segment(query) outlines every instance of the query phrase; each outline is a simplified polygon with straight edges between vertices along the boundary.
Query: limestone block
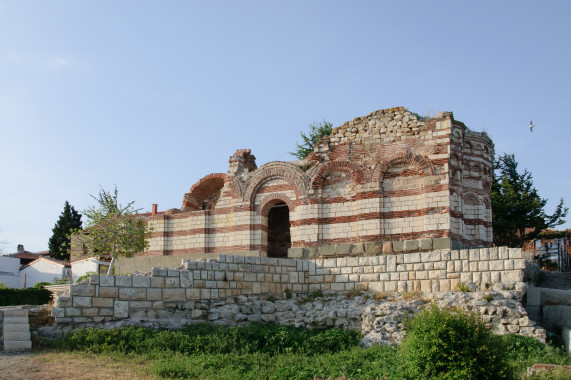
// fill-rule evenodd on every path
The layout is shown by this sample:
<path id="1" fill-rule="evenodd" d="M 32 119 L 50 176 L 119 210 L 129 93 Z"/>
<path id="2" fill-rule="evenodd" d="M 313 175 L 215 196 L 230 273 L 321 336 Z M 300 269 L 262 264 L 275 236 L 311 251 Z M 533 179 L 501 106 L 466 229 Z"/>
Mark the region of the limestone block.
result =
<path id="1" fill-rule="evenodd" d="M 66 317 L 72 317 L 81 316 L 81 308 L 70 307 L 66 307 L 68 308 L 65 308 L 65 313 Z"/>
<path id="2" fill-rule="evenodd" d="M 507 253 L 509 259 L 519 259 L 523 258 L 523 254 L 521 248 L 509 248 L 501 247 L 506 249 Z"/>
<path id="3" fill-rule="evenodd" d="M 116 318 L 121 318 L 119 319 L 127 318 L 129 315 L 129 302 L 127 301 L 123 301 L 115 300 L 114 307 L 114 311 L 113 316 Z"/>
<path id="4" fill-rule="evenodd" d="M 70 286 L 70 294 L 72 297 L 75 296 L 83 296 L 90 297 L 95 296 L 95 286 L 93 285 L 74 285 Z"/>
<path id="5" fill-rule="evenodd" d="M 99 285 L 99 275 L 90 275 L 89 280 L 89 285 Z"/>
<path id="6" fill-rule="evenodd" d="M 360 242 L 352 245 L 352 249 L 350 253 L 355 256 L 361 256 L 365 254 L 365 247 L 363 243 L 361 242 Z"/>
<path id="7" fill-rule="evenodd" d="M 94 307 L 95 308 L 82 308 L 82 316 L 85 317 L 97 317 L 99 314 L 99 309 Z"/>
<path id="8" fill-rule="evenodd" d="M 186 297 L 185 289 L 170 289 L 166 288 L 162 290 L 163 292 L 163 302 L 174 302 L 185 301 Z M 209 289 L 208 291 L 208 295 L 210 295 Z M 203 289 L 204 292 L 207 289 Z M 210 298 L 209 296 L 206 298 Z"/>
<path id="9" fill-rule="evenodd" d="M 318 255 L 321 256 L 334 256 L 336 253 L 335 246 L 320 246 L 322 247 L 318 247 Z"/>
<path id="10" fill-rule="evenodd" d="M 109 275 L 102 275 L 100 276 L 99 277 L 99 283 L 100 287 L 111 287 L 115 286 L 115 277 L 117 276 Z"/>
<path id="11" fill-rule="evenodd" d="M 58 298 L 57 296 L 55 303 L 54 302 L 54 307 L 60 308 L 67 307 L 71 307 L 72 305 L 72 298 L 68 296 L 59 296 Z"/>
<path id="12" fill-rule="evenodd" d="M 433 248 L 434 250 L 443 249 L 450 249 L 451 247 L 451 242 L 450 238 L 434 238 L 433 240 L 432 238 L 433 244 Z"/>
<path id="13" fill-rule="evenodd" d="M 99 308 L 103 307 L 107 308 L 109 307 L 113 307 L 114 303 L 114 299 L 112 298 L 101 298 L 97 297 L 92 299 L 92 306 L 95 308 Z"/>
<path id="14" fill-rule="evenodd" d="M 130 305 L 130 309 L 151 309 L 152 307 L 152 302 L 150 301 L 131 301 L 129 307 Z"/>
<path id="15" fill-rule="evenodd" d="M 489 248 L 490 260 L 498 260 L 499 258 L 499 256 L 498 247 L 491 247 L 493 248 Z"/>
<path id="16" fill-rule="evenodd" d="M 289 248 L 288 251 L 288 257 L 291 258 L 302 258 L 304 255 L 304 249 L 302 248 Z"/>
<path id="17" fill-rule="evenodd" d="M 408 252 L 414 251 L 418 251 L 420 248 L 420 241 L 418 240 L 406 240 L 404 243 L 404 250 Z"/>
<path id="18" fill-rule="evenodd" d="M 404 252 L 405 247 L 404 245 L 404 241 L 393 241 L 392 244 L 393 251 L 397 253 Z"/>
<path id="19" fill-rule="evenodd" d="M 51 309 L 51 316 L 56 318 L 65 317 L 65 309 L 63 308 L 55 308 L 55 307 Z"/>
<path id="20" fill-rule="evenodd" d="M 91 307 L 91 302 L 92 298 L 91 297 L 75 296 L 76 297 L 72 297 L 73 301 L 73 307 L 77 308 L 80 307 Z"/>
<path id="21" fill-rule="evenodd" d="M 350 244 L 340 244 L 336 246 L 336 255 L 341 256 L 346 256 L 350 254 L 351 254 L 353 246 Z"/>
<path id="22" fill-rule="evenodd" d="M 180 271 L 171 269 L 168 269 L 167 272 L 167 276 L 170 277 L 179 277 L 180 275 Z M 205 265 L 207 265 L 206 263 Z"/>
<path id="23" fill-rule="evenodd" d="M 153 267 L 152 270 L 152 275 L 153 277 L 157 276 L 161 276 L 166 277 L 167 275 L 167 269 L 165 269 Z M 193 264 L 197 264 L 192 262 L 188 264 L 190 265 L 191 263 Z"/>
<path id="24" fill-rule="evenodd" d="M 127 301 L 132 300 L 146 300 L 146 288 L 120 288 L 119 291 L 119 299 Z"/>
<path id="25" fill-rule="evenodd" d="M 390 272 L 395 272 L 396 270 L 396 256 L 394 255 L 392 255 L 387 257 L 387 271 Z"/>
<path id="26" fill-rule="evenodd" d="M 317 247 L 307 247 L 309 248 L 304 248 L 304 256 L 308 258 L 314 258 L 318 256 L 318 252 Z"/>
<path id="27" fill-rule="evenodd" d="M 180 287 L 180 277 L 176 277 L 172 276 L 173 277 L 166 277 L 165 280 L 165 287 L 168 288 L 176 288 Z"/>
<path id="28" fill-rule="evenodd" d="M 433 248 L 433 239 L 422 239 L 424 240 L 420 240 L 420 244 L 419 246 L 420 250 L 432 250 Z"/>
<path id="29" fill-rule="evenodd" d="M 100 284 L 99 293 L 99 297 L 113 298 L 117 298 L 118 296 L 118 288 L 116 287 L 102 287 Z"/>
<path id="30" fill-rule="evenodd" d="M 133 276 L 115 276 L 115 282 L 116 286 L 121 287 L 129 287 L 129 288 L 133 286 L 132 281 Z"/>
<path id="31" fill-rule="evenodd" d="M 493 260 L 489 262 L 490 266 L 490 270 L 495 271 L 500 271 L 504 270 L 504 261 L 502 260 Z"/>
<path id="32" fill-rule="evenodd" d="M 378 255 L 382 254 L 383 250 L 382 249 L 382 243 L 380 242 L 366 242 L 365 241 L 364 246 L 365 255 L 370 256 Z"/>
<path id="33" fill-rule="evenodd" d="M 143 287 L 147 288 L 150 287 L 151 279 L 150 277 L 142 276 L 133 276 L 133 287 Z"/>
<path id="34" fill-rule="evenodd" d="M 193 273 L 189 271 L 180 271 L 180 286 L 183 288 L 193 287 Z"/>
<path id="35" fill-rule="evenodd" d="M 383 242 L 382 245 L 382 252 L 385 254 L 389 254 L 394 252 L 393 249 L 393 243 L 389 241 L 390 242 Z"/>

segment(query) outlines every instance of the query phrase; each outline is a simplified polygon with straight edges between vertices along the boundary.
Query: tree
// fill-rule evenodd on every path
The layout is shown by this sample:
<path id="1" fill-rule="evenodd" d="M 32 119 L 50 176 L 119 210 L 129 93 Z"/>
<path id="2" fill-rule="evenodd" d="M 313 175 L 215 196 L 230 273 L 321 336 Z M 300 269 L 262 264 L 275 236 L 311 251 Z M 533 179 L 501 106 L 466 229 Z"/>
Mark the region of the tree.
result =
<path id="1" fill-rule="evenodd" d="M 118 191 L 116 185 L 112 193 L 101 188 L 97 197 L 90 195 L 98 203 L 83 211 L 84 215 L 88 218 L 86 230 L 76 231 L 73 235 L 76 239 L 73 244 L 81 244 L 87 252 L 94 255 L 111 257 L 111 261 L 108 271 L 108 275 L 112 274 L 115 261 L 117 257 L 129 257 L 148 248 L 148 243 L 152 230 L 147 224 L 145 219 L 138 214 L 139 209 L 133 209 L 134 200 L 123 207 L 118 201 Z"/>
<path id="2" fill-rule="evenodd" d="M 561 199 L 553 214 L 547 215 L 544 210 L 547 200 L 540 197 L 533 185 L 531 173 L 526 169 L 520 174 L 517 169 L 517 164 L 514 155 L 503 154 L 494 161 L 494 172 L 491 195 L 492 207 L 492 217 L 494 240 L 495 246 L 522 247 L 526 241 L 533 240 L 545 229 L 554 227 L 565 223 L 564 217 L 566 217 L 568 210 Z"/>
<path id="3" fill-rule="evenodd" d="M 296 143 L 297 147 L 294 152 L 290 152 L 290 154 L 301 160 L 305 158 L 313 152 L 315 146 L 320 138 L 328 136 L 332 133 L 332 124 L 324 120 L 322 123 L 313 123 L 309 125 L 310 129 L 309 136 L 301 132 L 301 136 L 303 140 L 302 144 Z"/>
<path id="4" fill-rule="evenodd" d="M 71 243 L 70 234 L 74 232 L 82 229 L 82 223 L 81 219 L 82 215 L 80 214 L 66 200 L 64 207 L 64 209 L 54 227 L 52 230 L 53 233 L 48 242 L 49 253 L 50 257 L 60 260 L 65 260 L 69 261 L 70 257 L 70 241 Z"/>

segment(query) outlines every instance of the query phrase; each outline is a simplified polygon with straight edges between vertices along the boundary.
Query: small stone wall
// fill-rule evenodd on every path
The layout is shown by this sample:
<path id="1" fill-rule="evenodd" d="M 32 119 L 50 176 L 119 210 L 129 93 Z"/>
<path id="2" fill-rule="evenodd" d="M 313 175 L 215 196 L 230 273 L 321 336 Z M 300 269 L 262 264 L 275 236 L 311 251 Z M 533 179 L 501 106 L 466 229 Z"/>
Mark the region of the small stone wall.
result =
<path id="1" fill-rule="evenodd" d="M 180 315 L 179 310 L 195 310 L 197 301 L 212 300 L 225 300 L 229 297 L 254 295 L 281 298 L 287 293 L 336 292 L 363 290 L 378 292 L 438 292 L 458 289 L 460 283 L 468 284 L 474 289 L 483 289 L 496 284 L 522 282 L 525 263 L 520 249 L 496 248 L 453 251 L 448 250 L 367 257 L 355 257 L 307 260 L 300 260 L 220 255 L 218 261 L 183 261 L 186 269 L 178 270 L 154 268 L 151 276 L 91 276 L 87 284 L 71 285 L 69 295 L 56 296 L 52 313 L 58 323 L 82 323 L 110 321 L 131 318 L 146 319 L 188 317 Z M 200 318 L 207 319 L 202 313 Z"/>

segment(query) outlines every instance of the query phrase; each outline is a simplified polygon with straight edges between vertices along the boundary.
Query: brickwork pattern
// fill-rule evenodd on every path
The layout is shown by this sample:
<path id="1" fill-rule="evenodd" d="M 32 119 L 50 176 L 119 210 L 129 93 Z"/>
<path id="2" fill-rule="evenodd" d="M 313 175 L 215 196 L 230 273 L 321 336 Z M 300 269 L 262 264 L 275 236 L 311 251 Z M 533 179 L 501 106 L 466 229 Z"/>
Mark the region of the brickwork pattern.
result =
<path id="1" fill-rule="evenodd" d="M 270 162 L 258 168 L 250 149 L 239 149 L 230 157 L 228 172 L 209 174 L 194 184 L 184 196 L 181 209 L 146 216 L 154 229 L 149 248 L 143 255 L 178 255 L 260 250 L 262 256 L 267 255 L 268 208 L 279 201 L 287 204 L 289 211 L 291 246 L 298 248 L 374 242 L 380 243 L 440 238 L 448 238 L 454 247 L 490 247 L 492 242 L 490 195 L 493 153 L 493 143 L 485 133 L 473 132 L 447 112 L 440 113 L 436 117 L 423 119 L 401 107 L 376 111 L 334 128 L 331 135 L 320 140 L 306 160 L 299 162 Z"/>

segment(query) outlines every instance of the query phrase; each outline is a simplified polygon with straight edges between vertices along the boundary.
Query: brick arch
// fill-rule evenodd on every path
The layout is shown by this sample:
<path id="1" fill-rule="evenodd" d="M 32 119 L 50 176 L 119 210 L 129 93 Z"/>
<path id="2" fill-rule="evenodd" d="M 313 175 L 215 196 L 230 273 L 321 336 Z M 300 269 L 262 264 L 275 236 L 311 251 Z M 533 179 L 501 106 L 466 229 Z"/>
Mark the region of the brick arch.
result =
<path id="1" fill-rule="evenodd" d="M 201 179 L 191 187 L 189 192 L 184 195 L 182 208 L 186 210 L 197 210 L 201 209 L 205 198 L 212 195 L 221 190 L 225 183 L 227 176 L 223 173 L 213 173 L 206 176 Z"/>
<path id="2" fill-rule="evenodd" d="M 303 171 L 292 164 L 284 162 L 272 162 L 262 166 L 254 171 L 247 183 L 244 190 L 243 195 L 243 199 L 249 199 L 251 208 L 254 209 L 254 199 L 259 188 L 267 182 L 274 179 L 280 179 L 289 183 L 295 192 L 298 199 L 303 198 L 307 198 L 307 179 Z"/>
<path id="3" fill-rule="evenodd" d="M 318 188 L 322 186 L 326 178 L 331 174 L 336 171 L 344 171 L 350 173 L 355 184 L 362 184 L 366 182 L 366 174 L 362 167 L 355 163 L 347 160 L 337 160 L 335 161 L 330 161 L 320 166 L 317 170 L 312 179 L 310 188 L 314 189 Z"/>
<path id="4" fill-rule="evenodd" d="M 286 203 L 290 212 L 294 211 L 295 206 L 292 200 L 284 194 L 271 194 L 264 197 L 261 201 L 259 207 L 259 214 L 263 216 L 267 217 L 270 210 L 273 206 L 281 202 Z"/>
<path id="5" fill-rule="evenodd" d="M 473 193 L 465 193 L 463 197 L 463 203 L 467 205 L 480 205 L 481 203 L 477 195 Z"/>
<path id="6" fill-rule="evenodd" d="M 427 174 L 435 174 L 434 164 L 427 157 L 412 153 L 413 152 L 402 152 L 387 157 L 378 162 L 373 170 L 371 177 L 371 182 L 378 182 L 382 181 L 384 174 L 392 165 L 403 162 L 409 163 L 411 165 L 422 175 Z"/>

